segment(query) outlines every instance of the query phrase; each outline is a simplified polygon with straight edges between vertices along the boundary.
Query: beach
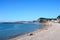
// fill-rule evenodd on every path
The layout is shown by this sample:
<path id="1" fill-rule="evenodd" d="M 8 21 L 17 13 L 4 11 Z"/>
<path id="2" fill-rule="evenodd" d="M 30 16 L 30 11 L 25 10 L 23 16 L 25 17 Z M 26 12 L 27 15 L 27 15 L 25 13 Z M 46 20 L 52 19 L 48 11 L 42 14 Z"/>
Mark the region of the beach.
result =
<path id="1" fill-rule="evenodd" d="M 9 39 L 10 40 L 60 40 L 60 24 L 58 23 L 49 22 L 45 24 L 42 26 L 46 26 L 40 29 L 38 29 L 32 32 L 19 36 Z"/>

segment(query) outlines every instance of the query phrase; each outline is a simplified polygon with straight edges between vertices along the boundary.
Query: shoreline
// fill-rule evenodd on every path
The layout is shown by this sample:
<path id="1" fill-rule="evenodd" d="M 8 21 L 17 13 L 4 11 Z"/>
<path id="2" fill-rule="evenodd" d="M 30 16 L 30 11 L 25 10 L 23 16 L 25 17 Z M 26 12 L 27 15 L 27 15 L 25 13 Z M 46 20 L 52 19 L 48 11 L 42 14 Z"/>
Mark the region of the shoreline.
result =
<path id="1" fill-rule="evenodd" d="M 48 23 L 43 23 L 42 25 L 43 27 L 38 29 L 31 32 L 30 32 L 20 35 L 14 36 L 16 37 L 9 38 L 9 40 L 16 40 L 22 38 L 26 36 L 29 36 L 36 35 L 34 34 L 40 32 L 44 30 L 48 30 L 48 28 L 52 26 L 51 22 L 50 25 L 48 21 Z M 33 35 L 30 35 L 31 34 Z"/>

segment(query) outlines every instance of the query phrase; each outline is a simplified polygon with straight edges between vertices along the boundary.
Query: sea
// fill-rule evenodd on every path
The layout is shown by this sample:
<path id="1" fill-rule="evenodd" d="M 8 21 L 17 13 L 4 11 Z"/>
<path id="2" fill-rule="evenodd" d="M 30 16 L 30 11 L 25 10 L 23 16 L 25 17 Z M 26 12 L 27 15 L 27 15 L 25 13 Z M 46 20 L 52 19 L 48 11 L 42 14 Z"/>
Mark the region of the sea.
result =
<path id="1" fill-rule="evenodd" d="M 42 28 L 41 22 L 40 24 L 38 23 L 24 23 L 20 24 L 22 23 L 18 24 L 16 24 L 12 23 L 14 24 L 11 24 L 7 23 L 9 24 L 4 24 L 0 23 L 0 40 L 8 40 L 10 38 L 15 37 L 15 36 L 24 34 L 38 29 L 41 28 Z"/>

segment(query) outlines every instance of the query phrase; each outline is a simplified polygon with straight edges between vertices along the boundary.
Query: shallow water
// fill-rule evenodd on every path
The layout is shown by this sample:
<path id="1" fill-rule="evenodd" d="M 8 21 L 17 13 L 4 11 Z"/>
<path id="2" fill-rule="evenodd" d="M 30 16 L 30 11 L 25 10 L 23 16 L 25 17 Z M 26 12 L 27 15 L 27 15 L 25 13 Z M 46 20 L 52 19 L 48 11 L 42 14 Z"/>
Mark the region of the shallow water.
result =
<path id="1" fill-rule="evenodd" d="M 0 24 L 0 40 L 6 40 L 11 37 L 13 37 L 20 34 L 20 35 L 25 33 L 30 32 L 37 29 L 42 27 L 43 26 L 36 24 L 33 23 L 29 24 Z"/>

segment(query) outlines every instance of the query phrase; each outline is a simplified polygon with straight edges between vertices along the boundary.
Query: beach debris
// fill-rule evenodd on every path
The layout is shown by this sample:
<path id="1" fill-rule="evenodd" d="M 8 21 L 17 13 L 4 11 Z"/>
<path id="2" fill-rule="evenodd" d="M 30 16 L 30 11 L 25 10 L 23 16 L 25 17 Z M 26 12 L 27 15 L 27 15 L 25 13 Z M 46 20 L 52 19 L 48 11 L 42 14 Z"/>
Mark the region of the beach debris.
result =
<path id="1" fill-rule="evenodd" d="M 29 36 L 32 36 L 33 34 L 34 33 L 30 33 Z"/>

